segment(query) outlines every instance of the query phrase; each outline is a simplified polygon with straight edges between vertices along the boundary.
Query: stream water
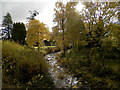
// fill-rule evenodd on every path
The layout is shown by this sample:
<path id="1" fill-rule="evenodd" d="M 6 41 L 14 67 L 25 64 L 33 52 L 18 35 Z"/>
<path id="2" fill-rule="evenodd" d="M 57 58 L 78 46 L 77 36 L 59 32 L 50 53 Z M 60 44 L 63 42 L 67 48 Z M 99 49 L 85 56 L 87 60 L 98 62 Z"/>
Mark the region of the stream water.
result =
<path id="1" fill-rule="evenodd" d="M 49 73 L 51 74 L 51 78 L 52 77 L 57 88 L 69 88 L 74 87 L 75 88 L 79 88 L 78 86 L 78 82 L 80 85 L 80 81 L 79 83 L 76 77 L 73 77 L 73 75 L 69 73 L 68 75 L 68 72 L 64 69 L 66 68 L 61 67 L 57 62 L 56 57 L 56 53 L 52 53 L 45 56 L 45 57 L 48 62 L 50 65 Z"/>

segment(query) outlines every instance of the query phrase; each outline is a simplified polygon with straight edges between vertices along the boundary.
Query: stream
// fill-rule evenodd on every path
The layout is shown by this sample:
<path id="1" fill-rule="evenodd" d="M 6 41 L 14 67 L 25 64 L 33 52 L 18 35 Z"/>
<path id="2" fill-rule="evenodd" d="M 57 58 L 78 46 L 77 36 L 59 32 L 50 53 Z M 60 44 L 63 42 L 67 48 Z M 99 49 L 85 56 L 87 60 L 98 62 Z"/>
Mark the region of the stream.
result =
<path id="1" fill-rule="evenodd" d="M 73 77 L 73 74 L 69 74 L 65 69 L 66 68 L 64 68 L 59 65 L 58 64 L 56 58 L 56 54 L 58 53 L 52 53 L 47 55 L 46 54 L 45 58 L 49 64 L 50 66 L 49 72 L 54 81 L 56 88 L 79 88 L 78 83 L 80 85 L 81 82 L 78 81 L 76 77 Z"/>

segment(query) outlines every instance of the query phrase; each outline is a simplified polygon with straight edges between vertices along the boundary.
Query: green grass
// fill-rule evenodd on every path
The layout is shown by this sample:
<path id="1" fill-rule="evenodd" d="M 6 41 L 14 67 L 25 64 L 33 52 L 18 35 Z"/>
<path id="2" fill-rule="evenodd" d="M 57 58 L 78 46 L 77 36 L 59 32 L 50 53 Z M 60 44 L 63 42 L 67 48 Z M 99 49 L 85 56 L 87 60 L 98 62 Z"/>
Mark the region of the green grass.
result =
<path id="1" fill-rule="evenodd" d="M 46 55 L 46 54 L 54 52 L 59 51 L 59 48 L 55 46 L 42 46 L 44 47 L 40 47 L 39 50 L 41 52 Z M 35 50 L 38 51 L 38 47 L 34 47 Z"/>
<path id="2" fill-rule="evenodd" d="M 38 87 L 43 88 L 48 87 L 46 88 L 51 87 L 55 86 L 54 85 L 54 84 L 51 78 L 48 73 L 48 70 L 49 66 L 45 60 L 43 55 L 42 54 L 38 54 L 35 50 L 31 49 L 28 48 L 20 45 L 16 43 L 8 41 L 3 41 L 2 46 L 2 52 L 3 66 L 2 71 L 3 75 L 2 79 L 3 77 L 3 82 L 8 84 L 15 85 L 17 87 Z"/>

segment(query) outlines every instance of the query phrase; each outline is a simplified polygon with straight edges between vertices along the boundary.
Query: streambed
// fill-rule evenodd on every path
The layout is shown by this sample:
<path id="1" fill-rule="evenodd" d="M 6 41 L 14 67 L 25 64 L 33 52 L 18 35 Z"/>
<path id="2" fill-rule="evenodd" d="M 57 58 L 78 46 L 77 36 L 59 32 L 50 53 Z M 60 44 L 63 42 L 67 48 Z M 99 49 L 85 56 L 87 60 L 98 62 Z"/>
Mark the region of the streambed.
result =
<path id="1" fill-rule="evenodd" d="M 50 66 L 49 71 L 50 74 L 54 81 L 56 88 L 79 88 L 81 83 L 81 82 L 78 81 L 77 77 L 74 77 L 74 75 L 69 73 L 64 69 L 66 68 L 61 67 L 58 63 L 56 59 L 56 54 L 58 53 L 53 53 L 46 55 L 45 58 L 48 62 Z M 79 83 L 79 87 L 78 85 Z"/>

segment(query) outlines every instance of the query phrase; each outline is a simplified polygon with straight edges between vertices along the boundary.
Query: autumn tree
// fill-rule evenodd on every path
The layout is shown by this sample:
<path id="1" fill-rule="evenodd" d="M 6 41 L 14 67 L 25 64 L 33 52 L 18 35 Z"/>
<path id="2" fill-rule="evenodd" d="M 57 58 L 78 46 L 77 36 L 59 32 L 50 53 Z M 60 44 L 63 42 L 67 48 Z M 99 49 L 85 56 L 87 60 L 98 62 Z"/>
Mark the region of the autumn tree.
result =
<path id="1" fill-rule="evenodd" d="M 46 28 L 45 24 L 41 23 L 39 22 L 41 21 L 34 19 L 36 20 L 31 20 L 29 23 L 27 33 L 27 41 L 28 45 L 32 47 L 37 44 L 41 46 L 45 45 L 43 44 L 43 40 L 48 40 L 49 38 L 49 32 L 48 28 Z"/>
<path id="2" fill-rule="evenodd" d="M 91 42 L 95 45 L 93 46 L 101 47 L 102 43 L 102 39 L 104 36 L 104 28 L 105 30 L 104 25 L 104 21 L 103 23 L 102 17 L 99 17 L 99 19 L 96 23 L 94 27 L 93 34 L 92 32 L 92 37 L 93 41 Z"/>
<path id="3" fill-rule="evenodd" d="M 64 50 L 62 51 L 65 52 L 65 43 L 64 45 L 65 41 L 64 39 L 65 25 L 64 27 L 65 23 L 65 5 L 61 2 L 56 2 L 55 6 L 57 7 L 53 10 L 55 10 L 54 20 L 53 20 L 56 24 L 57 25 L 53 27 L 53 31 L 55 36 L 57 37 L 55 37 L 56 39 L 57 44 L 59 42 L 58 46 L 62 48 L 60 49 Z"/>
<path id="4" fill-rule="evenodd" d="M 66 25 L 65 23 L 66 27 L 65 36 L 67 38 L 65 38 L 68 45 L 72 45 L 72 48 L 73 46 L 75 50 L 78 51 L 80 46 L 85 45 L 85 32 L 86 34 L 85 30 L 85 26 L 83 21 L 82 20 L 82 16 L 80 15 L 79 14 L 75 8 L 75 6 L 78 4 L 75 2 L 68 2 L 66 6 Z"/>
<path id="5" fill-rule="evenodd" d="M 116 11 L 117 13 L 117 9 L 115 9 L 117 5 L 117 3 L 115 2 L 91 2 L 87 3 L 89 2 L 85 2 L 83 3 L 85 6 L 84 10 L 82 14 L 84 17 L 84 21 L 86 24 L 86 28 L 89 32 L 88 36 L 89 36 L 88 40 L 90 41 L 89 44 L 90 47 L 92 47 L 96 46 L 96 43 L 94 42 L 95 38 L 94 35 L 96 31 L 95 32 L 96 28 L 96 25 L 100 18 L 101 18 L 102 22 L 103 20 L 104 25 L 103 38 L 108 32 L 109 34 L 109 30 L 110 26 L 109 28 L 108 25 L 112 19 L 113 18 L 115 18 L 117 14 Z"/>
<path id="6" fill-rule="evenodd" d="M 54 22 L 56 23 L 56 26 L 53 27 L 53 33 L 55 36 L 56 42 L 60 47 L 64 47 L 65 50 L 66 47 L 70 47 L 71 46 L 78 51 L 80 44 L 84 44 L 81 40 L 84 38 L 85 40 L 85 28 L 84 23 L 81 18 L 83 17 L 80 15 L 79 14 L 75 8 L 75 7 L 77 4 L 77 2 L 68 2 L 66 5 L 61 2 L 58 2 L 56 3 L 57 5 L 55 9 L 56 13 L 55 14 Z M 83 34 L 84 32 L 84 36 Z M 84 43 L 85 45 L 85 42 Z"/>
<path id="7" fill-rule="evenodd" d="M 13 21 L 12 22 L 12 18 L 10 14 L 11 13 L 7 13 L 6 16 L 3 16 L 2 26 L 3 26 L 7 29 L 8 33 L 8 39 L 10 39 L 10 31 L 12 27 Z"/>
<path id="8" fill-rule="evenodd" d="M 26 32 L 25 25 L 22 23 L 14 23 L 13 26 L 11 36 L 12 34 L 12 39 L 16 42 L 21 43 L 19 44 L 24 44 L 26 36 Z"/>
<path id="9" fill-rule="evenodd" d="M 90 47 L 90 51 L 88 57 L 89 57 L 89 61 L 91 64 L 92 66 L 92 60 L 94 60 L 97 54 L 100 58 L 100 62 L 101 61 L 103 68 L 105 63 L 104 64 L 106 54 L 108 53 L 112 53 L 112 47 L 109 47 L 113 45 L 111 44 L 113 41 L 111 43 L 110 39 L 109 39 L 112 33 L 111 27 L 112 29 L 112 23 L 114 23 L 114 21 L 118 14 L 117 15 L 118 10 L 116 9 L 117 3 L 118 2 L 96 2 L 91 1 L 91 2 L 87 3 L 89 2 L 84 2 L 82 3 L 86 6 L 85 7 L 82 13 L 80 14 L 84 16 L 84 19 L 83 19 L 85 23 L 85 26 L 88 32 L 88 37 L 87 39 L 88 43 L 88 47 Z M 108 55 L 111 56 L 111 54 Z M 105 54 L 102 53 L 104 52 Z"/>

